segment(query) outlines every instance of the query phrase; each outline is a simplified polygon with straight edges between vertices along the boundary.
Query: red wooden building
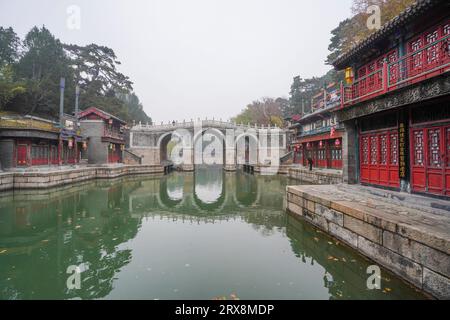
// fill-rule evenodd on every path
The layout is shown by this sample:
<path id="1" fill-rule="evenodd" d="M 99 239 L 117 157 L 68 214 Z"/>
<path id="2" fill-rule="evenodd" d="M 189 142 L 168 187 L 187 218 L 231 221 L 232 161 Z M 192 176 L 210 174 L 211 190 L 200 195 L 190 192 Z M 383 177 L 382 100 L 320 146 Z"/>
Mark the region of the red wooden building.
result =
<path id="1" fill-rule="evenodd" d="M 290 128 L 295 130 L 295 136 L 291 148 L 294 153 L 294 163 L 308 166 L 308 159 L 311 159 L 315 168 L 323 168 L 342 169 L 342 135 L 343 127 L 337 122 L 336 115 L 332 112 L 340 103 L 340 96 L 338 87 L 334 84 L 330 84 L 327 88 L 320 91 L 312 100 L 312 112 L 304 115 L 299 118 L 293 119 L 294 124 Z"/>
<path id="2" fill-rule="evenodd" d="M 71 128 L 64 126 L 62 129 L 58 122 L 51 120 L 33 116 L 25 116 L 9 112 L 0 114 L 0 163 L 2 168 L 7 169 L 35 166 L 41 166 L 71 164 L 78 163 L 80 147 L 78 147 L 82 141 L 81 135 Z"/>
<path id="3" fill-rule="evenodd" d="M 125 140 L 124 131 L 126 128 L 126 122 L 104 111 L 94 107 L 90 107 L 79 114 L 80 125 L 84 136 L 86 136 L 88 141 L 88 162 L 92 164 L 113 163 L 123 163 L 123 158 L 122 154 L 125 147 Z"/>
<path id="4" fill-rule="evenodd" d="M 341 86 L 341 104 L 337 109 L 338 119 L 344 123 L 346 130 L 345 137 L 348 148 L 344 153 L 345 162 L 344 177 L 348 181 L 441 196 L 450 196 L 450 20 L 450 7 L 448 1 L 434 0 L 423 0 L 418 2 L 347 52 L 336 59 L 333 63 L 336 69 L 346 70 L 348 83 Z"/>

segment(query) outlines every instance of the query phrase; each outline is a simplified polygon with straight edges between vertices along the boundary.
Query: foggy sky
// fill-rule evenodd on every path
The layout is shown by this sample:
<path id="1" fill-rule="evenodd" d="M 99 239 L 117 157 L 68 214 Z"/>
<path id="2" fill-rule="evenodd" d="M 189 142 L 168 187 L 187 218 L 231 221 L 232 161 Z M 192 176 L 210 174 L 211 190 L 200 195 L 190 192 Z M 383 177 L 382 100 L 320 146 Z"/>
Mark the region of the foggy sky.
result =
<path id="1" fill-rule="evenodd" d="M 320 76 L 331 68 L 323 63 L 328 53 L 330 32 L 342 20 L 350 16 L 351 0 L 127 0 L 88 0 L 84 1 L 48 0 L 0 0 L 0 25 L 4 27 L 12 26 L 21 38 L 35 25 L 44 25 L 63 42 L 83 45 L 94 43 L 111 47 L 122 63 L 119 70 L 130 77 L 134 84 L 134 89 L 144 106 L 145 111 L 156 121 L 180 120 L 201 117 L 230 119 L 252 101 L 264 97 L 288 96 L 292 79 L 296 74 L 303 77 Z M 81 30 L 67 28 L 67 8 L 71 5 L 77 5 L 81 10 Z"/>

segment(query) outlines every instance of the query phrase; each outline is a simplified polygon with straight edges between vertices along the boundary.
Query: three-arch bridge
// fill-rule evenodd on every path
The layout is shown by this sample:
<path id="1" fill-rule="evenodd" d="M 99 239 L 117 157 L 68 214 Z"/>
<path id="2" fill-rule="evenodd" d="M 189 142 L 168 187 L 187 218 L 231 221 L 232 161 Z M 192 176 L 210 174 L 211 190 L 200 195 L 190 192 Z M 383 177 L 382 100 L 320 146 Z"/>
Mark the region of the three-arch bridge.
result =
<path id="1" fill-rule="evenodd" d="M 287 153 L 287 130 L 272 126 L 245 125 L 215 120 L 187 121 L 156 125 L 140 124 L 134 125 L 130 132 L 130 144 L 129 151 L 142 158 L 142 164 L 158 165 L 171 161 L 186 171 L 192 171 L 198 164 L 222 164 L 225 170 L 230 171 L 236 170 L 237 166 L 245 164 L 273 166 L 279 165 L 280 158 Z"/>

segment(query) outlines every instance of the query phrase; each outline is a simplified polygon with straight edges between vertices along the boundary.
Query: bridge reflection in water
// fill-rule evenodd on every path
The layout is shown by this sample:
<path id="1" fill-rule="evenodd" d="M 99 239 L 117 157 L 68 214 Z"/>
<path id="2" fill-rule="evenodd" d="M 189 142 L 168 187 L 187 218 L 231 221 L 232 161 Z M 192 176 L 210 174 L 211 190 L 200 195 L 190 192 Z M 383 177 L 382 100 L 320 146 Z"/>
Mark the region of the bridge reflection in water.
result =
<path id="1" fill-rule="evenodd" d="M 228 173 L 219 168 L 201 168 L 191 173 L 176 173 L 162 177 L 130 177 L 107 181 L 97 181 L 45 191 L 24 191 L 0 194 L 0 299 L 67 298 L 90 298 L 207 299 L 234 294 L 243 299 L 273 299 L 410 298 L 422 298 L 419 294 L 399 280 L 383 271 L 383 290 L 369 291 L 366 287 L 368 261 L 308 225 L 285 214 L 283 208 L 286 178 L 247 175 L 239 172 Z M 81 290 L 68 290 L 66 270 L 69 265 L 79 265 L 83 272 Z"/>

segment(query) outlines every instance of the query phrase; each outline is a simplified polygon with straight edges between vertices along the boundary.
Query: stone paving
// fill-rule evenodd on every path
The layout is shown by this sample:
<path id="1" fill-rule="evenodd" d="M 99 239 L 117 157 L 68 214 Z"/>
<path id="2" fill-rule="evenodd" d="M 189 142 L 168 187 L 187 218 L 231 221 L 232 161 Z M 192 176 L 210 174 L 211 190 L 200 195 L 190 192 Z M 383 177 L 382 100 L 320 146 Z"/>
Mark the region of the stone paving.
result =
<path id="1" fill-rule="evenodd" d="M 416 286 L 438 298 L 450 299 L 450 201 L 356 185 L 315 185 L 291 186 L 287 187 L 287 209 L 296 216 L 301 217 L 346 243 Z"/>

